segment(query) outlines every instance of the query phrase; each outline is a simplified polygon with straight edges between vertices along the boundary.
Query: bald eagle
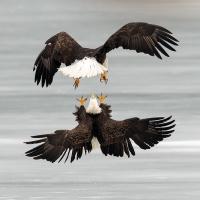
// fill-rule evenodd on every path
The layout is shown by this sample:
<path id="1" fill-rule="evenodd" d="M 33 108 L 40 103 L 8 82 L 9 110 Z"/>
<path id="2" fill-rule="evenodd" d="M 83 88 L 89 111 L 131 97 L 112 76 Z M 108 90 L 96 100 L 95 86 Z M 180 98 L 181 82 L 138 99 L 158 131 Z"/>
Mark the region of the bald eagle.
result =
<path id="1" fill-rule="evenodd" d="M 65 76 L 68 76 L 74 79 L 74 87 L 77 88 L 80 82 L 80 78 L 88 77 L 92 77 L 100 75 L 100 81 L 105 81 L 107 84 L 108 76 L 108 66 L 106 56 L 107 53 L 116 48 L 121 47 L 125 49 L 134 50 L 138 53 L 142 52 L 151 56 L 155 56 L 162 60 L 161 54 L 170 57 L 164 48 L 174 51 L 176 50 L 171 45 L 178 45 L 178 40 L 172 36 L 170 31 L 160 26 L 141 22 L 135 23 L 129 23 L 125 25 L 112 35 L 109 38 L 103 45 L 97 48 L 93 49 L 83 47 L 71 37 L 67 32 L 63 32 L 58 33 L 50 38 L 45 42 L 46 46 L 45 47 L 38 56 L 35 62 L 33 70 L 35 71 L 35 81 L 37 85 L 41 82 L 42 88 L 44 85 L 48 86 L 52 83 L 54 75 L 58 70 L 62 72 Z M 67 66 L 61 67 L 62 62 Z"/>
<path id="2" fill-rule="evenodd" d="M 96 138 L 100 145 L 101 150 L 104 155 L 111 155 L 121 157 L 125 154 L 129 157 L 136 154 L 135 153 L 131 140 L 135 142 L 141 149 L 149 149 L 162 140 L 167 137 L 169 137 L 174 130 L 175 124 L 171 117 L 166 118 L 162 117 L 158 117 L 142 119 L 136 118 L 138 117 L 123 120 L 121 121 L 117 121 L 111 118 L 111 107 L 104 103 L 106 97 L 102 95 L 98 97 L 100 104 L 95 96 L 91 97 L 87 109 L 85 109 L 84 105 L 87 99 L 83 97 L 79 99 L 80 105 L 74 114 L 78 123 L 78 124 L 73 130 L 58 130 L 51 134 L 40 135 L 32 136 L 33 138 L 37 138 L 37 140 L 26 142 L 28 144 L 39 144 L 38 146 L 26 152 L 26 156 L 32 157 L 35 159 L 45 159 L 50 162 L 61 161 L 65 156 L 65 163 L 70 156 L 71 158 L 71 162 L 82 157 L 83 151 L 88 154 L 93 148 L 92 140 Z"/>

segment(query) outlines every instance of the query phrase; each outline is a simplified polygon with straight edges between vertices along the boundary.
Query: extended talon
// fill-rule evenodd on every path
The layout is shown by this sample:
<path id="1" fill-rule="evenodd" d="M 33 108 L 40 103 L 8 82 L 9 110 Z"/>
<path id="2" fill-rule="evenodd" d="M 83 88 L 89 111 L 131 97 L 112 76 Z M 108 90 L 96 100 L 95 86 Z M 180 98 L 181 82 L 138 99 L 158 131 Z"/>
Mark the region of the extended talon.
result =
<path id="1" fill-rule="evenodd" d="M 79 86 L 80 82 L 80 78 L 74 78 L 74 84 L 73 85 L 75 89 Z"/>
<path id="2" fill-rule="evenodd" d="M 77 101 L 79 101 L 80 105 L 81 106 L 82 106 L 86 103 L 87 99 L 88 98 L 84 98 L 83 95 L 79 100 L 77 97 Z"/>
<path id="3" fill-rule="evenodd" d="M 107 95 L 103 95 L 102 92 L 100 96 L 97 96 L 98 100 L 99 100 L 100 104 L 104 104 L 105 100 L 107 97 Z"/>
<path id="4" fill-rule="evenodd" d="M 105 72 L 101 74 L 100 78 L 100 82 L 104 81 L 106 85 L 108 81 L 108 72 L 106 70 Z"/>

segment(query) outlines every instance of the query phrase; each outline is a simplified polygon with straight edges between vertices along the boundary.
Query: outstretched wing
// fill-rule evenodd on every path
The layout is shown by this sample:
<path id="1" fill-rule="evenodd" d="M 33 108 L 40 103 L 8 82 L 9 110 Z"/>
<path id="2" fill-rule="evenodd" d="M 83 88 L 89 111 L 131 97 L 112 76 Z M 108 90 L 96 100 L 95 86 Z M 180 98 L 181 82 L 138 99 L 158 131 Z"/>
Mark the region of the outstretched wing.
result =
<path id="1" fill-rule="evenodd" d="M 131 142 L 132 139 L 140 148 L 145 149 L 149 149 L 161 141 L 165 138 L 171 136 L 171 133 L 174 132 L 174 126 L 175 128 L 174 120 L 171 120 L 171 117 L 166 118 L 160 117 L 152 118 L 143 119 L 135 118 L 127 119 L 123 121 L 117 121 L 112 119 L 108 119 L 105 123 L 104 121 L 101 131 L 104 142 L 100 144 L 102 152 L 106 155 L 123 156 L 125 152 L 129 158 L 130 154 L 135 155 L 135 152 Z"/>
<path id="2" fill-rule="evenodd" d="M 123 47 L 125 49 L 136 50 L 137 53 L 144 52 L 142 53 L 148 54 L 152 56 L 156 55 L 158 58 L 162 59 L 160 53 L 164 54 L 165 56 L 169 57 L 168 53 L 167 53 L 163 47 L 164 47 L 170 50 L 175 51 L 175 49 L 171 46 L 173 45 L 177 45 L 178 40 L 171 35 L 172 33 L 168 30 L 160 26 L 141 22 L 137 22 L 139 23 L 131 23 L 127 24 L 121 28 L 116 32 L 107 40 L 103 46 L 99 48 L 99 54 L 103 53 L 105 54 L 114 49 L 119 47 Z"/>
<path id="3" fill-rule="evenodd" d="M 35 159 L 46 159 L 47 161 L 54 162 L 59 159 L 59 162 L 64 158 L 67 153 L 67 155 L 64 162 L 66 162 L 71 152 L 71 161 L 72 163 L 76 157 L 78 159 L 82 157 L 83 150 L 84 152 L 85 150 L 85 154 L 93 149 L 92 148 L 91 140 L 92 136 L 91 133 L 86 130 L 84 130 L 84 127 L 78 127 L 70 131 L 64 130 L 58 130 L 53 134 L 40 135 L 32 136 L 34 138 L 38 138 L 38 140 L 30 141 L 31 142 L 26 142 L 26 144 L 38 144 L 40 145 L 26 152 L 26 156 L 32 157 Z"/>
<path id="4" fill-rule="evenodd" d="M 35 81 L 38 85 L 41 81 L 41 84 L 42 88 L 46 83 L 46 87 L 52 83 L 54 74 L 56 73 L 62 62 L 63 63 L 67 65 L 67 66 L 74 62 L 76 57 L 76 53 L 80 47 L 80 45 L 69 35 L 65 32 L 60 32 L 49 39 L 45 42 L 46 46 L 45 47 L 38 56 L 35 62 L 33 70 L 35 71 Z"/>
<path id="5" fill-rule="evenodd" d="M 45 159 L 48 161 L 54 162 L 59 159 L 59 162 L 64 158 L 67 153 L 67 155 L 65 159 L 65 163 L 70 155 L 71 157 L 71 161 L 72 163 L 76 157 L 78 159 L 82 157 L 83 150 L 86 153 L 91 151 L 92 150 L 92 146 L 91 142 L 92 138 L 92 122 L 89 116 L 86 114 L 85 109 L 82 105 L 80 108 L 78 108 L 76 113 L 73 113 L 77 116 L 77 120 L 80 124 L 75 128 L 71 130 L 58 130 L 54 132 L 56 133 L 50 134 L 32 136 L 33 138 L 37 138 L 37 140 L 26 142 L 26 144 L 39 144 L 39 145 L 32 149 L 26 152 L 26 156 L 32 157 L 35 159 Z"/>

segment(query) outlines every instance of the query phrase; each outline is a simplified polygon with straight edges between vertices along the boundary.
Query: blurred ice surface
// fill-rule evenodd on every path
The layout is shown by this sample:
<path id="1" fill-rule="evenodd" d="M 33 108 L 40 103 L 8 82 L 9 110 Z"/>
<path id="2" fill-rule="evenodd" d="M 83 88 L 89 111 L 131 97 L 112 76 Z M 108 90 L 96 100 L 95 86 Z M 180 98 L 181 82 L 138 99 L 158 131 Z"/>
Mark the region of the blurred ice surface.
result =
<path id="1" fill-rule="evenodd" d="M 0 6 L 0 112 L 0 199 L 139 199 L 150 199 L 154 200 L 171 199 L 199 199 L 200 178 L 199 167 L 199 144 L 200 136 L 199 132 L 200 112 L 200 29 L 200 2 L 196 0 L 189 1 L 185 0 L 174 1 L 170 0 L 137 1 L 125 0 L 121 1 L 107 0 L 79 0 L 75 1 L 63 0 L 58 1 L 48 0 L 39 1 L 15 0 L 1 0 Z M 75 97 L 82 95 L 88 95 L 94 92 L 108 94 L 108 103 L 112 104 L 114 118 L 119 119 L 134 116 L 142 117 L 174 115 L 177 125 L 175 134 L 165 142 L 148 152 L 139 151 L 136 157 L 131 159 L 104 158 L 101 154 L 93 154 L 89 155 L 73 165 L 54 165 L 25 158 L 24 153 L 28 146 L 20 144 L 31 135 L 51 132 L 56 129 L 72 128 L 75 124 L 74 119 L 71 113 L 74 111 Z M 117 50 L 108 54 L 110 75 L 108 86 L 101 85 L 97 78 L 81 80 L 80 88 L 74 92 L 72 85 L 72 80 L 64 78 L 61 74 L 57 74 L 51 87 L 42 89 L 34 84 L 32 68 L 36 56 L 43 47 L 45 40 L 59 31 L 66 31 L 84 46 L 95 47 L 101 45 L 114 32 L 124 24 L 133 21 L 144 21 L 162 25 L 171 30 L 180 41 L 180 45 L 176 53 L 170 52 L 171 58 L 165 58 L 161 61 L 146 55 L 140 55 L 130 51 Z"/>

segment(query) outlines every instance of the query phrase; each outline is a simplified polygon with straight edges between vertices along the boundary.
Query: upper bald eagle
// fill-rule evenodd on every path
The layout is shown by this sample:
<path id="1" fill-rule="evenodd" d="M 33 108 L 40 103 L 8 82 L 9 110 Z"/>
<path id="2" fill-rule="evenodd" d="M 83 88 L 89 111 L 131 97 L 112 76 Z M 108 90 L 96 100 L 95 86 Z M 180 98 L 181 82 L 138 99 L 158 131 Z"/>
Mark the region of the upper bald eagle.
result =
<path id="1" fill-rule="evenodd" d="M 41 81 L 42 88 L 46 83 L 46 87 L 52 83 L 54 74 L 59 70 L 65 75 L 74 78 L 75 82 L 74 83 L 75 89 L 79 84 L 79 79 L 85 77 L 90 77 L 98 75 L 102 75 L 101 76 L 100 80 L 107 82 L 107 73 L 108 69 L 106 57 L 106 54 L 110 51 L 116 48 L 121 47 L 125 49 L 135 50 L 138 53 L 142 52 L 151 56 L 156 56 L 161 59 L 161 53 L 169 58 L 168 54 L 163 47 L 164 47 L 170 50 L 175 51 L 172 45 L 177 45 L 178 40 L 172 36 L 170 31 L 160 26 L 141 22 L 135 23 L 129 23 L 122 27 L 116 32 L 112 35 L 109 38 L 103 45 L 95 49 L 84 48 L 73 39 L 70 35 L 65 32 L 58 33 L 49 39 L 45 42 L 46 46 L 45 47 L 38 56 L 36 60 L 34 65 L 35 75 L 35 81 L 38 85 Z M 67 67 L 59 68 L 63 62 Z"/>
<path id="2" fill-rule="evenodd" d="M 43 143 L 26 152 L 26 155 L 34 158 L 35 159 L 45 159 L 49 161 L 54 162 L 59 159 L 60 162 L 67 153 L 65 160 L 66 162 L 71 152 L 71 163 L 75 158 L 80 159 L 84 150 L 86 154 L 92 150 L 92 139 L 96 137 L 100 145 L 101 149 L 104 155 L 123 156 L 125 154 L 130 158 L 130 154 L 135 155 L 135 152 L 131 142 L 132 139 L 141 149 L 149 149 L 162 140 L 167 137 L 169 137 L 174 130 L 172 129 L 175 127 L 174 120 L 170 120 L 171 117 L 166 118 L 160 117 L 148 118 L 146 119 L 132 118 L 120 121 L 113 120 L 110 115 L 111 111 L 110 106 L 104 103 L 105 96 L 99 96 L 100 106 L 98 103 L 96 97 L 92 96 L 87 109 L 84 106 L 86 99 L 82 98 L 80 100 L 80 107 L 77 107 L 77 111 L 74 113 L 78 122 L 78 126 L 71 130 L 58 130 L 53 134 L 31 136 L 34 138 L 38 138 L 38 140 L 26 142 L 28 144 L 34 144 Z"/>

